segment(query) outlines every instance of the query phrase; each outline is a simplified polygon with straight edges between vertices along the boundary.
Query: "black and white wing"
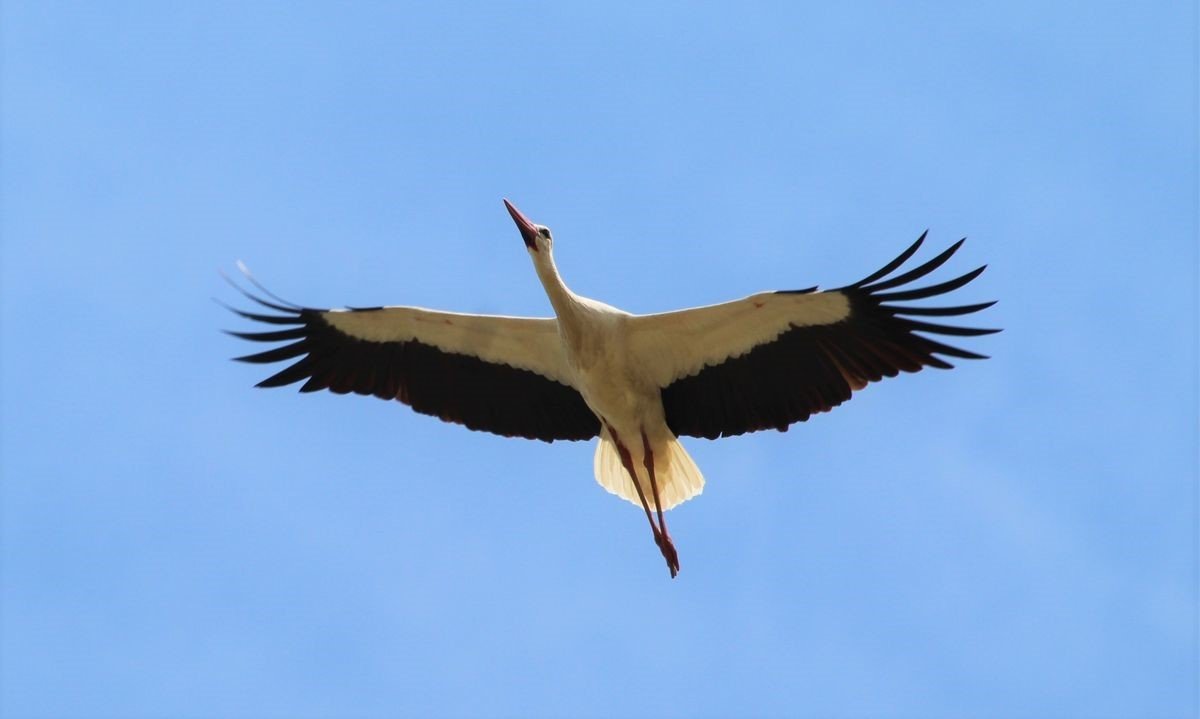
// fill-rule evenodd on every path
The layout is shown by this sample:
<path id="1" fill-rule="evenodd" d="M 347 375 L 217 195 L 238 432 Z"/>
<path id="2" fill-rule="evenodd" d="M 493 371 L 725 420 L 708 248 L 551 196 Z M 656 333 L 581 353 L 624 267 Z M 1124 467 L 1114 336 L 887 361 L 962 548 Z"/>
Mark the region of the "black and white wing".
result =
<path id="1" fill-rule="evenodd" d="M 416 411 L 468 427 L 505 436 L 545 440 L 584 440 L 599 434 L 599 422 L 569 381 L 555 320 L 451 313 L 411 307 L 387 307 L 339 310 L 312 309 L 270 301 L 241 290 L 249 298 L 273 311 L 270 315 L 231 309 L 242 317 L 282 328 L 274 331 L 229 333 L 250 341 L 288 344 L 235 359 L 251 363 L 293 362 L 289 366 L 258 383 L 259 387 L 278 387 L 303 381 L 301 393 L 327 389 L 338 394 L 354 393 L 403 402 Z"/>
<path id="2" fill-rule="evenodd" d="M 789 425 L 841 404 L 869 383 L 904 372 L 915 372 L 927 366 L 947 369 L 952 367 L 943 357 L 982 359 L 982 355 L 939 342 L 925 335 L 974 336 L 999 331 L 943 325 L 918 318 L 966 315 L 991 306 L 993 302 L 943 307 L 913 306 L 910 301 L 943 295 L 966 285 L 984 271 L 984 266 L 949 281 L 913 289 L 909 285 L 939 268 L 961 247 L 963 240 L 917 268 L 891 277 L 917 250 L 925 239 L 924 235 L 888 265 L 860 281 L 831 291 L 803 290 L 762 293 L 724 304 L 630 318 L 630 341 L 634 354 L 652 373 L 661 390 L 667 424 L 675 434 L 714 438 L 765 429 L 786 430 Z"/>

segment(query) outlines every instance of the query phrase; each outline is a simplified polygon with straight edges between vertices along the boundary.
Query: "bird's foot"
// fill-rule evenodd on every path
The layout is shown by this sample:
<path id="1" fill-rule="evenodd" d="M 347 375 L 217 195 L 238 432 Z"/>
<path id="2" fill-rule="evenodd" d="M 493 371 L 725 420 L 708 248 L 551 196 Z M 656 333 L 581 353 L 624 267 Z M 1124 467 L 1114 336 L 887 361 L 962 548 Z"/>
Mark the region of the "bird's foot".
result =
<path id="1" fill-rule="evenodd" d="M 667 563 L 672 578 L 676 577 L 680 568 L 677 551 L 669 535 L 664 532 L 655 533 L 655 542 Z"/>

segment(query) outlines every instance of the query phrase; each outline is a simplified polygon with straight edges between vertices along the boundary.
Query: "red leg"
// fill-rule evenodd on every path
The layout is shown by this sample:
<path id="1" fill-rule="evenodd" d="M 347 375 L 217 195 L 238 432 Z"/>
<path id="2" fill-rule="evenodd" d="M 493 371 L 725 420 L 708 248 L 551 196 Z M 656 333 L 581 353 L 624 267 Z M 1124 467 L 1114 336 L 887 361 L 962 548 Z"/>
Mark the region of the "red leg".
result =
<path id="1" fill-rule="evenodd" d="M 617 448 L 619 456 L 624 467 L 630 475 L 640 500 L 657 543 L 660 532 L 654 521 L 650 510 L 642 489 L 637 479 L 633 465 L 631 454 L 628 450 L 621 442 L 618 435 L 612 427 L 608 426 L 609 432 L 612 436 Z"/>
<path id="2" fill-rule="evenodd" d="M 653 457 L 648 438 L 643 430 L 641 434 L 644 453 L 644 466 L 647 472 L 651 486 L 657 514 L 661 538 L 660 549 L 667 561 L 673 578 L 679 572 L 679 564 L 677 552 L 669 535 L 666 524 L 656 480 Z"/>
<path id="3" fill-rule="evenodd" d="M 631 454 L 628 449 L 621 441 L 619 436 L 613 427 L 605 423 L 616 445 L 622 464 L 630 476 L 651 528 L 656 543 L 667 562 L 672 578 L 676 576 L 678 569 L 678 561 L 676 552 L 673 545 L 655 523 L 648 502 L 637 478 Z"/>

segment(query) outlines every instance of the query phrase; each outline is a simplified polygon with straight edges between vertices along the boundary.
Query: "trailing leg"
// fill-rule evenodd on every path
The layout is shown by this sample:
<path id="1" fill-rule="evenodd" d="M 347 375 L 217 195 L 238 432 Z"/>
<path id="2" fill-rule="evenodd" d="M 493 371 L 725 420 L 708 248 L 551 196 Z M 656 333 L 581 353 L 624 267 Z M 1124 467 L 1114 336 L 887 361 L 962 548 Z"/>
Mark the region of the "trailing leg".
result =
<path id="1" fill-rule="evenodd" d="M 648 503 L 637 477 L 631 453 L 623 443 L 614 428 L 606 423 L 607 428 L 617 449 L 618 455 L 623 466 L 630 476 L 651 528 L 655 542 L 667 563 L 672 579 L 677 575 L 679 567 L 677 553 L 669 538 L 663 533 L 655 522 Z M 656 508 L 660 504 L 656 498 Z M 658 512 L 661 519 L 661 508 Z"/>
<path id="2" fill-rule="evenodd" d="M 676 576 L 679 570 L 678 555 L 667 529 L 655 473 L 654 456 L 644 428 L 641 433 L 644 454 L 643 461 L 650 483 L 658 519 L 659 533 L 656 539 L 670 569 L 672 577 Z"/>

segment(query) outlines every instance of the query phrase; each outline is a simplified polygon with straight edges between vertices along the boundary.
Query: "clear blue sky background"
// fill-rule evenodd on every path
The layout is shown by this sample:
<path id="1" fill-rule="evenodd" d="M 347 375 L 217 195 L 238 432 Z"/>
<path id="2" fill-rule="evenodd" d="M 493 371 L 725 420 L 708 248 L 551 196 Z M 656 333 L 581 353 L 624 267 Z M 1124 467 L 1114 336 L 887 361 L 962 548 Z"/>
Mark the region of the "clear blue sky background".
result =
<path id="1" fill-rule="evenodd" d="M 1188 717 L 1196 699 L 1197 254 L 1196 13 L 1193 3 L 741 3 L 724 7 L 547 2 L 514 4 L 59 3 L 6 1 L 3 8 L 3 529 L 2 708 L 9 717 L 772 716 Z M 986 262 L 991 269 L 959 296 L 965 301 L 1001 300 L 981 322 L 1007 331 L 969 343 L 994 358 L 874 385 L 845 406 L 790 431 L 687 444 L 710 481 L 704 495 L 670 514 L 684 570 L 670 582 L 639 512 L 594 485 L 591 443 L 533 443 L 468 432 L 375 399 L 252 389 L 263 371 L 227 360 L 249 348 L 217 330 L 246 327 L 209 299 L 237 300 L 216 272 L 242 258 L 279 294 L 312 305 L 414 304 L 463 311 L 545 315 L 550 311 L 501 196 L 556 230 L 558 264 L 575 290 L 639 313 L 720 301 L 760 290 L 847 283 L 879 267 L 928 226 L 935 250 L 966 234 L 971 238 L 942 278 Z"/>

